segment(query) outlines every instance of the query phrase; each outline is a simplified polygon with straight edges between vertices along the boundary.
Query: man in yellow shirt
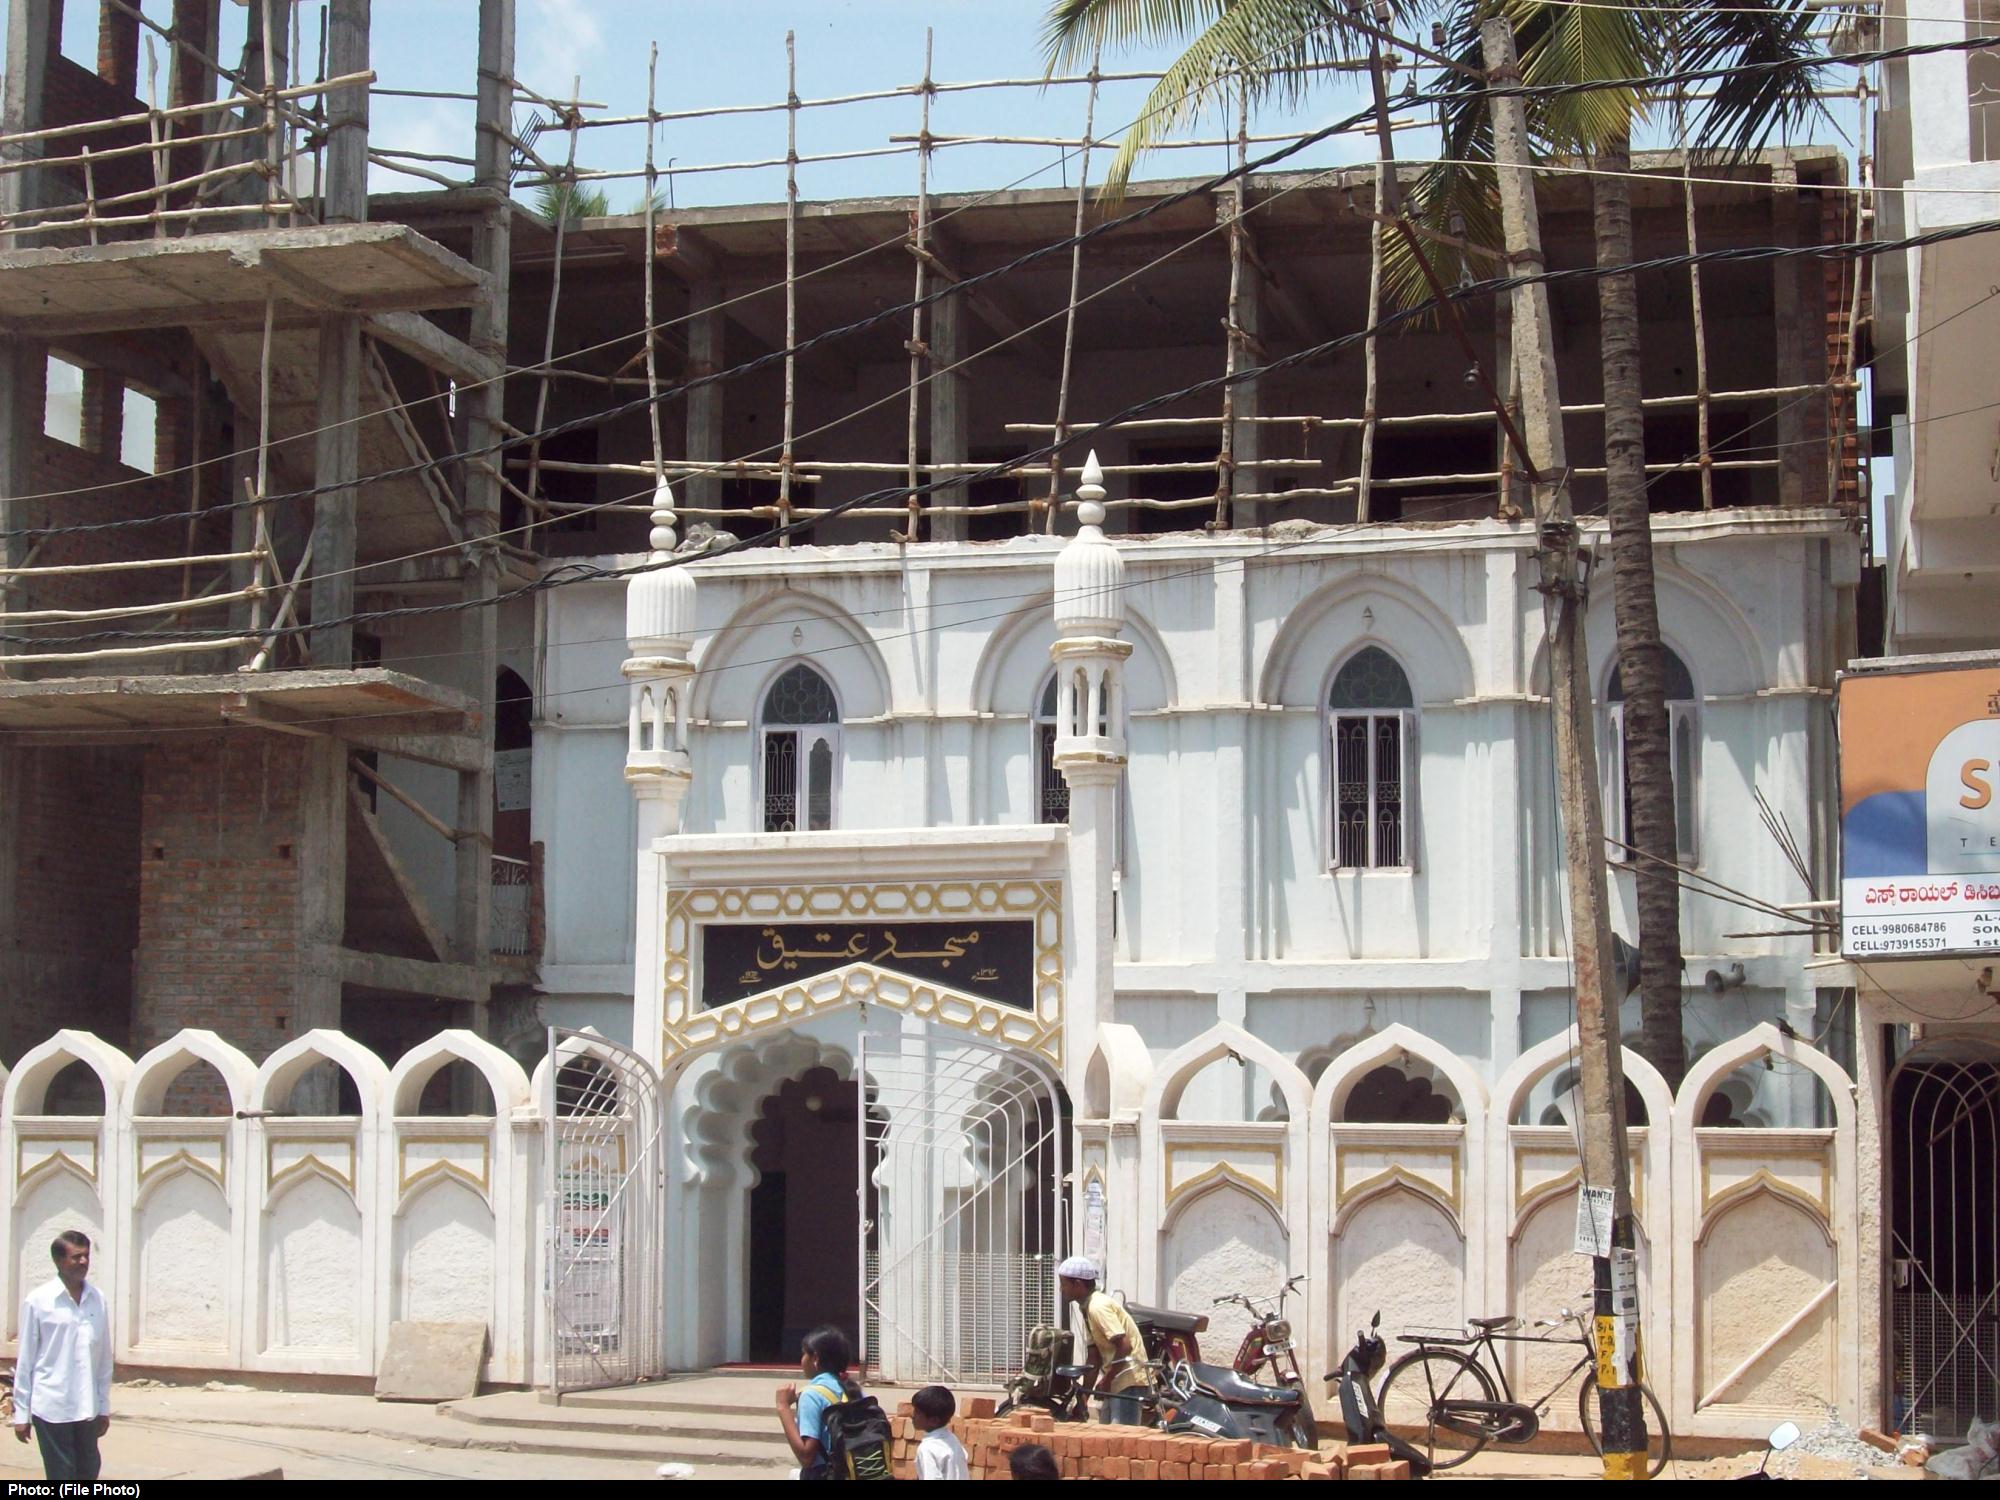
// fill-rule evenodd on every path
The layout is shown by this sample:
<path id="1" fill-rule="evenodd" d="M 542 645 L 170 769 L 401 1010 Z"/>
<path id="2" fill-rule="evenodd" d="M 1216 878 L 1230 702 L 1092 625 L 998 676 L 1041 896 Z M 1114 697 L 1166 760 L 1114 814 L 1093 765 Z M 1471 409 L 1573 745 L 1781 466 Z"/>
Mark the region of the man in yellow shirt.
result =
<path id="1" fill-rule="evenodd" d="M 1057 1269 L 1064 1316 L 1073 1305 L 1082 1309 L 1089 1350 L 1084 1390 L 1108 1392 L 1102 1399 L 1100 1421 L 1108 1424 L 1144 1425 L 1143 1401 L 1150 1384 L 1144 1364 L 1148 1356 L 1139 1327 L 1122 1303 L 1097 1288 L 1098 1273 L 1096 1265 L 1086 1257 L 1075 1256 L 1065 1259 Z"/>

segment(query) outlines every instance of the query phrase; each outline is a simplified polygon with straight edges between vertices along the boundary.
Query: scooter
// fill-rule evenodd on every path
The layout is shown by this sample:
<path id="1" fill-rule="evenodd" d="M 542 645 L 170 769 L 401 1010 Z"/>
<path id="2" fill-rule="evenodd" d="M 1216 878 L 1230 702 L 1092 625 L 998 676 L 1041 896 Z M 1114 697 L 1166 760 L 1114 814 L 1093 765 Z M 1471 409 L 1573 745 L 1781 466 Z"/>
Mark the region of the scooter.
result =
<path id="1" fill-rule="evenodd" d="M 1211 1438 L 1246 1439 L 1271 1446 L 1315 1447 L 1313 1420 L 1298 1386 L 1270 1386 L 1254 1383 L 1223 1367 L 1182 1362 L 1164 1369 L 1156 1396 L 1162 1430 L 1171 1433 L 1192 1433 Z"/>
<path id="2" fill-rule="evenodd" d="M 1356 1343 L 1337 1368 L 1324 1377 L 1330 1383 L 1338 1381 L 1338 1396 L 1348 1443 L 1385 1443 L 1396 1458 L 1409 1462 L 1413 1478 L 1427 1478 L 1433 1466 L 1422 1452 L 1393 1434 L 1382 1420 L 1375 1394 L 1374 1382 L 1386 1362 L 1386 1341 L 1379 1335 L 1380 1313 L 1378 1309 L 1369 1325 L 1357 1334 Z"/>

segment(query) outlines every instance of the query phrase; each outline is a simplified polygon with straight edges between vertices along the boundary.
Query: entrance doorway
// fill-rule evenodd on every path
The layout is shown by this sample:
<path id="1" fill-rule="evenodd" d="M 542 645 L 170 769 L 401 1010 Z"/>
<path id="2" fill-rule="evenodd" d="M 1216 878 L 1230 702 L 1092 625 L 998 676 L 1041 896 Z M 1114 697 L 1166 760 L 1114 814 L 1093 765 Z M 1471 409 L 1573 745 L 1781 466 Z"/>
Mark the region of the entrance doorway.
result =
<path id="1" fill-rule="evenodd" d="M 1960 1441 L 1972 1419 L 1991 1420 L 2000 1407 L 2000 1048 L 1971 1052 L 1916 1054 L 1904 1060 L 1892 1079 L 1890 1119 L 1893 1420 L 1903 1429 Z"/>
<path id="2" fill-rule="evenodd" d="M 751 1130 L 751 1162 L 757 1174 L 748 1202 L 748 1355 L 752 1362 L 794 1364 L 804 1336 L 820 1324 L 835 1323 L 853 1335 L 857 1326 L 859 1269 L 855 1229 L 858 1167 L 856 1085 L 825 1067 L 816 1067 L 786 1082 L 765 1098 Z"/>

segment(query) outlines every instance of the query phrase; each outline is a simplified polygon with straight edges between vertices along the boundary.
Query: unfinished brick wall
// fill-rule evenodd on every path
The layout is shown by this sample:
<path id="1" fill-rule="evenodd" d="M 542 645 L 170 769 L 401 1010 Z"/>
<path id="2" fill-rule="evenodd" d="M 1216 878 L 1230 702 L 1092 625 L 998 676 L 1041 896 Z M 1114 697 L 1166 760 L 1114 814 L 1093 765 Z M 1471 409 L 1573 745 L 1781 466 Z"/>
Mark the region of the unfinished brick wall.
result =
<path id="1" fill-rule="evenodd" d="M 301 794 L 310 746 L 297 738 L 248 732 L 170 738 L 146 749 L 139 855 L 139 914 L 132 1049 L 136 1054 L 186 1027 L 210 1028 L 259 1062 L 297 1033 L 292 1023 L 302 923 L 302 883 L 314 875 L 301 869 Z"/>
<path id="2" fill-rule="evenodd" d="M 100 747 L 45 747 L 17 749 L 13 857 L 18 860 L 4 1059 L 11 1067 L 26 1050 L 61 1028 L 85 1029 L 121 1046 L 129 1039 L 132 1003 L 132 963 L 137 934 L 141 756 L 139 751 Z"/>
<path id="3" fill-rule="evenodd" d="M 111 458 L 42 435 L 34 443 L 32 481 L 36 492 L 51 494 L 33 523 L 58 526 L 81 525 L 142 515 L 183 514 L 187 507 L 186 475 L 157 478 L 140 474 Z M 30 608 L 90 609 L 180 598 L 183 576 L 179 569 L 165 569 L 36 579 L 31 588 Z M 116 530 L 52 536 L 43 539 L 35 558 L 37 565 L 68 565 L 187 555 L 189 527 L 176 521 Z M 228 551 L 228 520 L 225 514 L 199 522 L 194 527 L 196 553 Z M 80 635 L 119 625 L 137 629 L 160 629 L 158 617 L 121 622 L 37 626 L 37 634 Z M 218 565 L 196 566 L 192 584 L 197 590 L 208 581 Z M 203 626 L 227 622 L 227 612 L 212 610 L 195 617 Z M 163 430 L 161 451 L 173 454 L 181 441 Z M 173 413 L 162 409 L 162 429 Z"/>

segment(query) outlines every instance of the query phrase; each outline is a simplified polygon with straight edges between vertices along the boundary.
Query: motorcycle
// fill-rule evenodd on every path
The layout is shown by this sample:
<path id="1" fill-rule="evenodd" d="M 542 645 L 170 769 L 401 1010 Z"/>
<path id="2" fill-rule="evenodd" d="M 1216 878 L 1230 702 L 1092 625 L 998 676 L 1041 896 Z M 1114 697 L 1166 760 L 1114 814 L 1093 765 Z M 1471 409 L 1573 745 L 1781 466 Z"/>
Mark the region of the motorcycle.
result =
<path id="1" fill-rule="evenodd" d="M 1157 1393 L 1161 1429 L 1169 1433 L 1194 1433 L 1211 1438 L 1246 1439 L 1273 1446 L 1317 1448 L 1316 1429 L 1301 1386 L 1266 1385 L 1246 1380 L 1230 1368 L 1182 1362 L 1166 1368 Z"/>
<path id="2" fill-rule="evenodd" d="M 1381 1418 L 1373 1384 L 1386 1362 L 1386 1341 L 1379 1335 L 1380 1313 L 1378 1309 L 1369 1325 L 1357 1334 L 1356 1343 L 1335 1371 L 1328 1372 L 1325 1378 L 1329 1383 L 1338 1382 L 1338 1398 L 1349 1444 L 1385 1443 L 1396 1458 L 1410 1462 L 1412 1477 L 1428 1477 L 1432 1467 L 1430 1460 L 1419 1450 L 1394 1435 Z"/>
<path id="3" fill-rule="evenodd" d="M 1169 1366 L 1180 1363 L 1196 1364 L 1200 1361 L 1199 1334 L 1208 1330 L 1208 1315 L 1186 1313 L 1128 1302 L 1127 1309 L 1139 1327 L 1148 1359 Z"/>
<path id="4" fill-rule="evenodd" d="M 1007 1385 L 1004 1397 L 995 1410 L 997 1415 L 1006 1415 L 1018 1407 L 1032 1407 L 1048 1411 L 1059 1422 L 1081 1422 L 1089 1419 L 1088 1397 L 1081 1384 L 1088 1368 L 1073 1363 L 1074 1339 L 1068 1330 L 1052 1325 L 1038 1325 L 1030 1330 L 1020 1373 Z"/>
<path id="5" fill-rule="evenodd" d="M 1300 1446 L 1313 1447 L 1317 1440 L 1316 1426 L 1309 1402 L 1304 1399 L 1304 1376 L 1300 1371 L 1291 1323 L 1284 1315 L 1286 1298 L 1309 1278 L 1302 1274 L 1289 1278 L 1274 1297 L 1253 1298 L 1239 1292 L 1215 1298 L 1215 1305 L 1237 1305 L 1243 1307 L 1253 1319 L 1240 1344 L 1231 1367 L 1244 1380 L 1263 1385 L 1259 1377 L 1268 1369 L 1271 1385 L 1299 1390 L 1302 1399 L 1298 1418 Z"/>
<path id="6" fill-rule="evenodd" d="M 1736 1477 L 1740 1480 L 1751 1481 L 1773 1481 L 1780 1477 L 1769 1474 L 1767 1468 L 1771 1454 L 1788 1449 L 1800 1440 L 1801 1430 L 1795 1422 L 1788 1421 L 1781 1424 L 1771 1432 L 1767 1440 L 1767 1447 L 1757 1471 Z"/>

